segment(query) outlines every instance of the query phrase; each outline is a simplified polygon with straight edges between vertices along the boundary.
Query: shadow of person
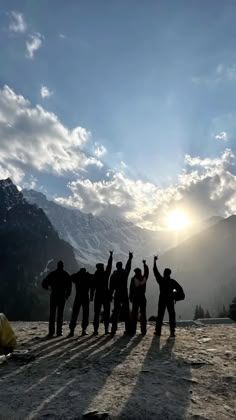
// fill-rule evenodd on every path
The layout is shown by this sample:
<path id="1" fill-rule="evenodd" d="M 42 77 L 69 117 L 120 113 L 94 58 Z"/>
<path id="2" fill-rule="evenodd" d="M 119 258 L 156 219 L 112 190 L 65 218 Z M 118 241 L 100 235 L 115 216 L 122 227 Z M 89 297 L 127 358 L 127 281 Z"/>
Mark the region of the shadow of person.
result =
<path id="1" fill-rule="evenodd" d="M 60 376 L 56 377 L 55 372 L 47 377 L 47 386 L 43 390 L 41 386 L 34 388 L 34 393 L 38 398 L 31 402 L 31 412 L 27 406 L 22 414 L 29 420 L 40 417 L 45 415 L 49 416 L 56 412 L 60 412 L 63 418 L 69 418 L 76 414 L 80 418 L 84 412 L 90 409 L 91 404 L 93 405 L 97 395 L 105 393 L 106 384 L 110 377 L 113 370 L 123 363 L 128 356 L 143 339 L 139 336 L 134 337 L 126 336 L 116 336 L 113 338 L 107 336 L 99 340 L 95 339 L 98 345 L 93 348 L 89 348 L 82 352 L 74 352 L 59 368 Z M 54 391 L 48 396 L 48 385 Z"/>
<path id="2" fill-rule="evenodd" d="M 157 420 L 172 419 L 179 420 L 185 418 L 185 414 L 190 402 L 190 383 L 191 373 L 189 364 L 185 363 L 184 359 L 176 356 L 173 350 L 175 346 L 175 339 L 169 337 L 163 346 L 161 346 L 161 341 L 159 337 L 154 337 L 148 350 L 138 375 L 134 379 L 136 382 L 127 400 L 122 409 L 116 416 L 117 419 L 136 420 L 143 419 L 148 420 L 159 419 Z"/>

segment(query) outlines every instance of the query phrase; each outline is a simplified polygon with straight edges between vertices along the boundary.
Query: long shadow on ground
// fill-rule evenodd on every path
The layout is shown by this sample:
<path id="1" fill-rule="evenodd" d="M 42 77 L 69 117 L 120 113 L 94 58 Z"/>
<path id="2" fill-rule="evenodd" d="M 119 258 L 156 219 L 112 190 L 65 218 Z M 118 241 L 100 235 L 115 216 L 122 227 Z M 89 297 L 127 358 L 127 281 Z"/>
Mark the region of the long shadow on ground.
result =
<path id="1" fill-rule="evenodd" d="M 56 343 L 52 342 L 51 347 L 42 348 L 42 352 L 38 349 L 38 356 L 35 361 L 24 366 L 14 366 L 14 362 L 9 363 L 9 367 L 4 369 L 4 374 L 0 382 L 5 384 L 1 397 L 1 403 L 15 414 L 13 419 L 29 419 L 42 418 L 46 415 L 50 418 L 73 418 L 76 411 L 80 416 L 84 412 L 103 386 L 114 368 L 124 360 L 141 339 L 140 337 L 131 338 L 126 336 L 112 338 L 105 336 L 100 337 L 85 337 L 79 339 L 65 340 Z M 11 398 L 14 391 L 14 399 Z"/>
<path id="2" fill-rule="evenodd" d="M 190 391 L 191 377 L 190 365 L 184 359 L 175 357 L 173 350 L 175 343 L 175 339 L 168 339 L 162 347 L 158 338 L 154 336 L 145 358 L 136 383 L 131 393 L 118 417 L 119 419 L 134 420 L 148 420 L 159 419 L 157 420 L 171 419 L 180 420 L 185 418 L 185 415 L 190 402 L 191 395 Z"/>

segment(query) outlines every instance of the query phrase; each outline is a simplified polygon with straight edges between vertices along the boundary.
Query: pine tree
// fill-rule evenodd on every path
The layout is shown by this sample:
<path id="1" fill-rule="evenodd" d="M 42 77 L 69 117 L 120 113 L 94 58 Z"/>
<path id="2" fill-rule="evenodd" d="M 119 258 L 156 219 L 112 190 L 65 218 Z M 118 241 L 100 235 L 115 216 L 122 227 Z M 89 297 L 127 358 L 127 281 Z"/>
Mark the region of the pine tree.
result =
<path id="1" fill-rule="evenodd" d="M 225 305 L 223 305 L 222 309 L 219 311 L 218 316 L 220 318 L 224 318 L 229 316 L 229 310 L 226 309 Z"/>
<path id="2" fill-rule="evenodd" d="M 236 321 L 236 297 L 235 297 L 232 302 L 229 308 L 229 317 L 235 321 Z"/>
<path id="3" fill-rule="evenodd" d="M 193 320 L 195 320 L 199 318 L 199 307 L 200 306 L 196 305 L 194 315 Z"/>
<path id="4" fill-rule="evenodd" d="M 205 314 L 205 318 L 211 318 L 211 316 L 208 310 L 207 310 Z"/>
<path id="5" fill-rule="evenodd" d="M 203 308 L 202 309 L 201 305 L 199 305 L 199 318 L 205 318 L 205 314 Z"/>

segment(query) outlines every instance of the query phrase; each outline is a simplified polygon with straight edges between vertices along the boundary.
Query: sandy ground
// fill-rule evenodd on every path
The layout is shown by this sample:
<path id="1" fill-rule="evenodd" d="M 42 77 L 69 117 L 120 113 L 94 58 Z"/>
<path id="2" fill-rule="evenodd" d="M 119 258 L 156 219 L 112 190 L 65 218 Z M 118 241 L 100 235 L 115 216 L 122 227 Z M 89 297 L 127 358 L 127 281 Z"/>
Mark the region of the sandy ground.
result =
<path id="1" fill-rule="evenodd" d="M 102 413 L 100 418 L 137 420 L 142 419 L 189 419 L 202 420 L 206 419 L 223 420 L 236 418 L 236 325 L 230 325 L 183 328 L 178 328 L 176 340 L 168 340 L 168 330 L 165 326 L 160 342 L 153 334 L 154 327 L 149 325 L 147 336 L 137 335 L 133 337 L 123 336 L 121 328 L 114 338 L 102 334 L 97 337 L 88 336 L 84 337 L 76 336 L 70 340 L 63 337 L 45 341 L 47 323 L 12 323 L 18 338 L 18 356 L 5 360 L 1 357 L 0 372 L 0 419 L 8 420 L 15 419 L 63 419 L 77 420 L 82 419 L 84 414 L 95 411 Z M 64 332 L 68 334 L 68 326 L 64 325 Z"/>

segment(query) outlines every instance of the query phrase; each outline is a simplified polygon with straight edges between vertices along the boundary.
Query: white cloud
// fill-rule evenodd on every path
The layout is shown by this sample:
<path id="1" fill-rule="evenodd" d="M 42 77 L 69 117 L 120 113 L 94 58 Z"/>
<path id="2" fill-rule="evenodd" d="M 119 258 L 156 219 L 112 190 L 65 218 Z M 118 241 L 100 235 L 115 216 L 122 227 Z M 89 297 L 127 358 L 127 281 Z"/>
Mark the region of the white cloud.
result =
<path id="1" fill-rule="evenodd" d="M 214 159 L 186 156 L 186 169 L 181 172 L 177 183 L 166 188 L 162 188 L 152 183 L 130 179 L 121 172 L 109 172 L 109 178 L 95 183 L 88 179 L 74 181 L 68 184 L 71 191 L 70 198 L 60 197 L 56 200 L 62 204 L 77 207 L 86 212 L 91 212 L 96 215 L 110 215 L 123 217 L 142 227 L 157 229 L 165 227 L 167 212 L 179 206 L 187 211 L 193 221 L 198 221 L 213 215 L 220 215 L 225 216 L 231 214 L 236 207 L 236 176 L 230 171 L 235 161 L 235 157 L 230 149 L 226 149 L 219 158 Z"/>
<path id="2" fill-rule="evenodd" d="M 43 99 L 46 98 L 47 98 L 53 95 L 53 91 L 50 91 L 47 87 L 42 85 L 40 90 L 41 96 Z"/>
<path id="3" fill-rule="evenodd" d="M 59 37 L 62 39 L 66 39 L 67 38 L 65 34 L 61 33 L 59 33 Z"/>
<path id="4" fill-rule="evenodd" d="M 228 140 L 228 136 L 226 132 L 222 132 L 218 133 L 216 136 L 215 134 L 215 139 L 226 141 Z"/>
<path id="5" fill-rule="evenodd" d="M 13 31 L 14 32 L 23 33 L 26 31 L 27 27 L 23 14 L 15 11 L 11 11 L 10 16 L 11 20 L 9 26 L 9 30 Z"/>
<path id="6" fill-rule="evenodd" d="M 107 149 L 102 145 L 100 145 L 97 143 L 95 143 L 94 154 L 97 158 L 101 158 L 100 157 L 105 155 L 107 153 Z"/>
<path id="7" fill-rule="evenodd" d="M 47 111 L 42 107 L 38 105 L 34 106 L 22 96 L 16 94 L 9 86 L 5 86 L 0 92 L 0 136 L 1 140 L 0 157 L 0 166 L 1 174 L 3 177 L 3 172 L 10 176 L 14 167 L 15 173 L 14 178 L 23 178 L 26 167 L 47 173 L 51 173 L 62 175 L 68 172 L 78 173 L 80 170 L 84 170 L 90 165 L 95 165 L 100 168 L 103 164 L 94 157 L 87 156 L 82 150 L 83 146 L 87 141 L 90 135 L 88 131 L 81 127 L 76 127 L 70 130 L 62 124 L 55 114 Z"/>
<path id="8" fill-rule="evenodd" d="M 35 53 L 42 45 L 43 36 L 39 33 L 35 33 L 34 35 L 30 35 L 28 40 L 26 42 L 26 56 L 29 58 L 33 59 Z"/>

